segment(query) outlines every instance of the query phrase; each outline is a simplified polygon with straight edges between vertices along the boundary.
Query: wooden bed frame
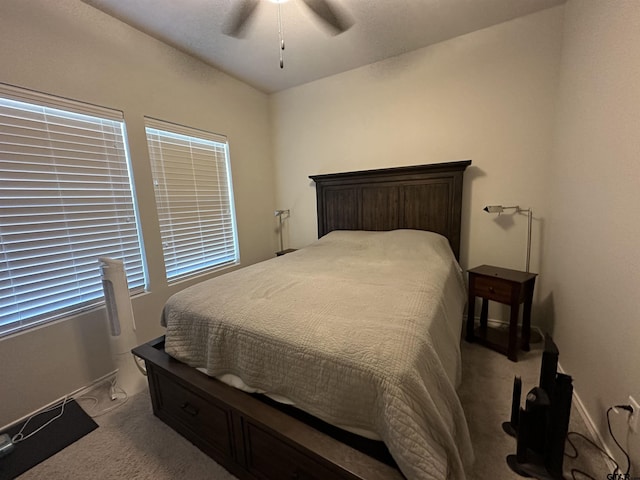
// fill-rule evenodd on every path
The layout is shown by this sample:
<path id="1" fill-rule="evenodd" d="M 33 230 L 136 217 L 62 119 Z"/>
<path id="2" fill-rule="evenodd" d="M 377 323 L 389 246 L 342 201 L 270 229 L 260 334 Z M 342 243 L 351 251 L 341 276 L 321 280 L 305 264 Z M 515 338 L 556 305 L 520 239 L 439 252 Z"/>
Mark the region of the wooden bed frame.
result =
<path id="1" fill-rule="evenodd" d="M 240 479 L 309 480 L 399 480 L 404 478 L 382 442 L 374 442 L 333 427 L 294 408 L 277 404 L 260 395 L 251 395 L 228 386 L 168 356 L 164 351 L 164 336 L 133 349 L 133 353 L 145 361 L 154 414 L 189 440 Z M 406 228 L 435 231 L 447 237 L 458 259 L 460 246 L 460 226 L 463 172 L 472 161 L 467 161 L 311 176 L 317 185 L 318 237 L 337 229 L 362 230 L 387 230 Z"/>

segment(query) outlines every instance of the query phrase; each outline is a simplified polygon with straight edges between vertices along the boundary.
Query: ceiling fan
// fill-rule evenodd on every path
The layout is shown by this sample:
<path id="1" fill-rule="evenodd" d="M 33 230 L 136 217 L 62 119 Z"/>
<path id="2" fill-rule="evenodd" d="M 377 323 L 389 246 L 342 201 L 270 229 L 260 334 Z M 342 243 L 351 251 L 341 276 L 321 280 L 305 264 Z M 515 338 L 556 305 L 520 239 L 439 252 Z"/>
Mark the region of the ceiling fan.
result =
<path id="1" fill-rule="evenodd" d="M 353 23 L 349 17 L 343 13 L 329 0 L 301 0 L 329 30 L 335 35 L 339 34 L 349 29 Z M 237 2 L 237 5 L 232 13 L 228 22 L 223 28 L 223 33 L 229 36 L 240 38 L 243 34 L 249 20 L 259 3 L 265 0 L 242 0 Z M 278 7 L 287 0 L 270 0 L 275 3 L 278 3 Z M 279 26 L 281 30 L 281 20 L 279 17 Z"/>

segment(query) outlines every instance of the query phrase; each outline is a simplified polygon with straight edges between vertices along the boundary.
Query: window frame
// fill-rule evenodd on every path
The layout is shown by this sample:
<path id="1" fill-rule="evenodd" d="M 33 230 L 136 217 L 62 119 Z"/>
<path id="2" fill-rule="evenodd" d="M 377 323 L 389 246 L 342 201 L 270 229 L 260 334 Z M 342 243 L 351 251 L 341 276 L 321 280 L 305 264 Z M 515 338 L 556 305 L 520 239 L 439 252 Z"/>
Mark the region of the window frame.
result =
<path id="1" fill-rule="evenodd" d="M 154 193 L 159 224 L 164 266 L 164 275 L 169 286 L 188 279 L 238 265 L 240 261 L 240 256 L 229 146 L 227 136 L 150 117 L 144 117 L 146 136 L 154 187 Z M 191 228 L 198 232 L 188 239 L 193 241 L 197 235 L 203 236 L 203 231 L 209 234 L 222 232 L 222 242 L 204 241 L 200 244 L 206 247 L 220 248 L 226 253 L 221 255 L 220 261 L 213 255 L 205 256 L 203 260 L 190 268 L 184 267 L 180 260 L 187 254 L 177 248 L 172 225 L 183 219 L 176 206 L 177 201 L 172 202 L 170 198 L 178 188 L 175 183 L 177 174 L 167 173 L 169 161 L 165 162 L 166 150 L 172 141 L 172 147 L 179 150 L 186 156 L 180 159 L 185 170 L 191 168 L 194 190 L 198 190 L 198 180 L 202 182 L 201 189 L 212 187 L 214 182 L 203 184 L 207 173 L 201 169 L 195 170 L 204 153 L 194 154 L 195 148 L 211 147 L 215 149 L 207 153 L 216 164 L 215 168 L 218 182 L 224 179 L 223 189 L 215 192 L 207 190 L 202 196 L 220 195 L 220 209 L 228 209 L 216 219 L 226 226 L 219 229 L 211 227 L 210 223 L 184 221 L 198 226 Z M 206 202 L 195 194 L 193 206 L 197 217 L 204 218 L 210 214 L 211 207 L 200 206 Z M 169 187 L 165 181 L 169 176 L 174 183 Z M 224 168 L 220 173 L 220 163 Z M 168 250 L 175 250 L 172 254 Z"/>
<path id="2" fill-rule="evenodd" d="M 98 257 L 122 255 L 129 264 L 127 270 L 131 295 L 147 291 L 148 277 L 138 205 L 123 113 L 115 110 L 0 83 L 0 97 L 3 101 L 3 121 L 5 125 L 0 134 L 0 173 L 9 180 L 0 189 L 5 200 L 0 207 L 7 213 L 13 207 L 16 221 L 0 219 L 4 237 L 0 249 L 0 291 L 11 292 L 12 303 L 7 301 L 0 304 L 14 318 L 0 324 L 0 338 L 87 311 L 104 303 Z M 70 279 L 75 276 L 76 292 L 59 301 L 65 305 L 29 315 L 27 310 L 48 299 L 50 307 L 57 304 L 52 297 L 53 289 L 73 282 L 60 283 L 62 268 L 47 276 L 43 264 L 33 261 L 43 259 L 51 262 L 56 255 L 61 266 L 79 262 Z M 35 269 L 33 275 L 22 275 L 26 280 L 16 285 L 19 267 L 15 246 L 27 243 L 43 246 L 33 249 L 34 257 L 23 256 L 24 262 Z M 57 206 L 36 199 L 37 193 L 30 194 L 22 187 L 36 181 L 46 189 L 58 192 Z M 55 229 L 65 224 L 59 235 L 52 235 L 21 219 L 34 219 L 36 215 L 53 219 L 51 225 Z M 91 265 L 92 253 L 78 253 L 92 243 L 105 254 L 95 254 L 95 264 Z M 129 255 L 122 241 L 125 233 L 131 240 L 133 254 Z M 104 188 L 108 195 L 92 195 L 100 190 L 79 185 L 94 185 Z M 15 102 L 30 105 L 15 109 L 15 117 L 9 121 L 9 112 L 19 106 Z M 42 284 L 29 287 L 32 277 L 41 279 Z M 37 162 L 28 159 L 21 149 L 34 151 L 31 155 Z M 65 244 L 70 254 L 58 253 Z M 16 300 L 17 295 L 30 296 L 31 299 Z M 78 222 L 78 229 L 73 229 L 68 222 Z M 110 129 L 113 141 L 106 136 Z M 120 201 L 118 186 L 124 200 Z M 27 227 L 14 228 L 21 223 Z M 39 143 L 39 151 L 32 146 Z M 114 240 L 110 246 L 106 240 Z M 43 146 L 48 137 L 49 143 Z"/>

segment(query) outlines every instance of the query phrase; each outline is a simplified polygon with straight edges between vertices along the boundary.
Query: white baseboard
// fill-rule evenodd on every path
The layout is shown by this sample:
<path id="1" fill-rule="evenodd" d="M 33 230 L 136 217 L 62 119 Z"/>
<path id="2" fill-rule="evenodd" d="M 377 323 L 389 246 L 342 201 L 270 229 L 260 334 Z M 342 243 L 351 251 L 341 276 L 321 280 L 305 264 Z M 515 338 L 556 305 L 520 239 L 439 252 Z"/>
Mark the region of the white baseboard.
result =
<path id="1" fill-rule="evenodd" d="M 508 321 L 489 318 L 488 317 L 487 322 L 488 326 L 497 327 L 506 327 L 510 326 Z M 535 330 L 536 332 L 540 334 L 541 337 L 545 337 L 539 326 L 533 325 L 531 325 L 531 330 Z M 476 322 L 480 322 L 480 317 L 476 315 Z"/>
<path id="2" fill-rule="evenodd" d="M 75 399 L 76 399 L 85 395 L 94 389 L 98 386 L 108 381 L 112 381 L 116 376 L 118 372 L 117 369 L 101 377 L 87 385 L 75 391 L 68 396 Z"/>
<path id="3" fill-rule="evenodd" d="M 89 384 L 78 389 L 66 395 L 67 399 L 77 398 L 87 393 L 106 381 L 109 381 L 116 376 L 118 370 L 115 370 L 97 379 Z M 50 407 L 59 403 L 66 397 L 64 396 L 51 402 L 13 422 L 0 428 L 0 431 L 4 431 L 20 423 Z"/>

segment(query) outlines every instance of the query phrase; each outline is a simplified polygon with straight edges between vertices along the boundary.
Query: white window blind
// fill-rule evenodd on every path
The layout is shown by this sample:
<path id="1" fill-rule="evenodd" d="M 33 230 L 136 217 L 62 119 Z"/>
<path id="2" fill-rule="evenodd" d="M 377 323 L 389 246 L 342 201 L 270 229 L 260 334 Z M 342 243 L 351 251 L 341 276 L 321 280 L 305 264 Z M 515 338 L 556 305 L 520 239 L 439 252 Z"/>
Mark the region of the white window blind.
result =
<path id="1" fill-rule="evenodd" d="M 146 284 L 126 146 L 124 122 L 121 112 L 114 111 L 0 84 L 0 335 L 7 334 L 87 308 L 97 303 L 103 296 L 98 260 L 101 255 L 119 258 L 124 261 L 131 290 L 142 290 Z"/>
<path id="2" fill-rule="evenodd" d="M 238 259 L 237 238 L 233 202 L 232 185 L 226 137 L 145 117 L 146 132 L 154 181 L 156 202 L 158 211 L 167 279 L 171 282 L 207 270 L 237 263 Z"/>

